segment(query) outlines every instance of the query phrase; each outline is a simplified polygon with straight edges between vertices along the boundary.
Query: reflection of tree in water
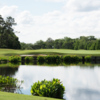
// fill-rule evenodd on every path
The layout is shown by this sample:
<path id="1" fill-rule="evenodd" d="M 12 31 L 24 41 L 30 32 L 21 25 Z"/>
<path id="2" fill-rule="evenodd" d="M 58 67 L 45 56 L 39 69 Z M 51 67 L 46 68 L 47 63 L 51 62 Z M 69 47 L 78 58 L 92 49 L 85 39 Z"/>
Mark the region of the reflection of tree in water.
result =
<path id="1" fill-rule="evenodd" d="M 8 67 L 0 67 L 0 75 L 5 76 L 11 76 L 16 75 L 14 74 L 18 71 L 18 67 L 10 67 L 6 66 Z"/>
<path id="2" fill-rule="evenodd" d="M 19 84 L 19 86 L 7 85 L 6 86 L 2 86 L 2 88 L 0 85 L 0 90 L 6 92 L 17 93 L 22 94 L 21 88 Z"/>
<path id="3" fill-rule="evenodd" d="M 14 92 L 18 93 L 22 93 L 21 90 L 21 86 L 23 82 L 22 80 L 20 81 L 17 79 L 12 77 L 6 76 L 4 76 L 0 75 L 0 91 L 10 92 L 14 93 Z"/>

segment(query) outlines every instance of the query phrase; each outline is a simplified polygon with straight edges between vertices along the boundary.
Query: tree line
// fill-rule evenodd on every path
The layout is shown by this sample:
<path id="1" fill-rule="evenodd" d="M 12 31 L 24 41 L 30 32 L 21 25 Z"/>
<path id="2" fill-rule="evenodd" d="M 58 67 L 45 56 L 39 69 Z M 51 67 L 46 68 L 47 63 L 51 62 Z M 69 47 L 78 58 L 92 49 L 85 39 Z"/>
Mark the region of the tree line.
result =
<path id="1" fill-rule="evenodd" d="M 98 39 L 93 36 L 81 36 L 78 38 L 73 39 L 69 37 L 65 37 L 61 39 L 59 39 L 53 40 L 52 38 L 48 38 L 46 41 L 40 40 L 33 44 L 32 43 L 26 44 L 28 43 L 21 43 L 21 49 L 72 49 L 77 50 L 81 49 L 88 50 L 100 50 L 100 39 Z"/>

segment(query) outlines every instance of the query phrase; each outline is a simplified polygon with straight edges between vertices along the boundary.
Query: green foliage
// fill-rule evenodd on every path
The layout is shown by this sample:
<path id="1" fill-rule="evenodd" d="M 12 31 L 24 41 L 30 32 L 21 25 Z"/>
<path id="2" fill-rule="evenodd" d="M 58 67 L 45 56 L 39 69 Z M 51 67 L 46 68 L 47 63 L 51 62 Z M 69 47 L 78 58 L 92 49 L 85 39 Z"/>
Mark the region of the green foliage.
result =
<path id="1" fill-rule="evenodd" d="M 52 64 L 51 63 L 53 64 L 56 63 L 60 63 L 61 59 L 61 57 L 56 55 L 49 55 L 47 56 L 39 56 L 37 57 L 38 63 L 44 63 L 44 62 L 48 64 Z"/>
<path id="2" fill-rule="evenodd" d="M 7 89 L 10 93 L 10 88 L 15 88 L 20 87 L 20 86 L 23 82 L 24 81 L 19 81 L 15 78 L 14 78 L 7 76 L 6 77 L 1 75 L 0 76 L 0 90 L 4 91 L 2 90 L 7 91 Z"/>
<path id="3" fill-rule="evenodd" d="M 81 61 L 81 57 L 74 55 L 76 56 L 71 56 L 71 62 L 77 62 Z"/>
<path id="4" fill-rule="evenodd" d="M 17 56 L 11 56 L 9 57 L 9 61 L 13 63 L 17 63 L 21 61 L 21 57 L 16 55 Z"/>
<path id="5" fill-rule="evenodd" d="M 56 55 L 47 55 L 49 56 L 45 56 L 45 62 L 49 64 L 52 63 L 60 63 L 61 61 L 61 57 Z"/>
<path id="6" fill-rule="evenodd" d="M 4 63 L 0 63 L 0 67 L 4 67 L 3 68 L 7 67 L 11 68 L 9 67 L 16 68 L 20 65 L 21 65 L 21 62 L 15 63 L 10 63 L 12 62 L 7 63 L 3 62 Z M 4 71 L 5 71 L 5 70 L 4 69 Z"/>
<path id="7" fill-rule="evenodd" d="M 63 56 L 63 61 L 66 63 L 75 63 L 81 61 L 81 57 L 77 56 L 70 56 L 66 55 L 68 56 Z"/>
<path id="8" fill-rule="evenodd" d="M 10 17 L 7 17 L 6 20 L 3 19 L 1 15 L 0 16 L 0 48 L 6 48 L 19 49 L 21 48 L 20 43 L 18 40 L 18 37 L 16 36 L 12 27 L 14 25 L 16 25 L 14 18 Z"/>
<path id="9" fill-rule="evenodd" d="M 54 59 L 53 58 L 54 62 L 59 63 L 61 62 L 61 57 L 57 55 L 53 57 L 55 58 Z"/>
<path id="10" fill-rule="evenodd" d="M 40 63 L 41 64 L 45 62 L 45 56 L 38 56 L 37 59 L 38 63 Z"/>
<path id="11" fill-rule="evenodd" d="M 30 57 L 26 56 L 25 58 L 25 62 L 28 63 L 33 61 L 33 57 Z"/>
<path id="12" fill-rule="evenodd" d="M 49 55 L 45 57 L 46 64 L 47 63 L 49 63 L 47 64 L 52 63 L 52 56 L 49 56 Z"/>
<path id="13" fill-rule="evenodd" d="M 14 78 L 7 76 L 6 77 L 1 75 L 0 76 L 0 87 L 4 87 L 8 86 L 17 87 L 19 82 L 20 83 L 21 83 L 22 85 L 23 81 L 19 81 L 15 78 Z"/>
<path id="14" fill-rule="evenodd" d="M 33 44 L 29 43 L 27 44 L 22 42 L 21 44 L 20 42 L 21 48 L 22 50 L 26 49 L 27 50 L 32 50 L 33 48 Z"/>
<path id="15" fill-rule="evenodd" d="M 51 81 L 44 80 L 40 82 L 40 81 L 34 83 L 32 87 L 31 88 L 31 93 L 32 95 L 41 96 L 49 97 L 58 98 L 62 99 L 63 97 L 63 93 L 64 95 L 65 88 L 62 83 L 61 83 L 59 79 L 54 79 Z"/>
<path id="16" fill-rule="evenodd" d="M 93 36 L 81 36 L 78 38 L 74 39 L 67 37 L 62 38 L 64 39 L 58 39 L 54 40 L 51 38 L 49 38 L 45 41 L 40 40 L 33 44 L 31 44 L 21 43 L 21 49 L 55 49 L 53 48 L 58 49 L 72 49 L 77 50 L 81 49 L 88 50 L 100 50 L 100 39 L 97 39 Z"/>
<path id="17" fill-rule="evenodd" d="M 0 60 L 7 61 L 8 59 L 4 57 L 0 57 Z"/>
<path id="18" fill-rule="evenodd" d="M 70 64 L 71 57 L 69 56 L 63 56 L 63 61 L 65 62 L 69 62 Z"/>
<path id="19" fill-rule="evenodd" d="M 91 56 L 85 56 L 85 61 L 87 62 L 91 62 Z"/>
<path id="20" fill-rule="evenodd" d="M 96 45 L 95 48 L 96 50 L 100 50 L 100 39 L 96 41 Z"/>
<path id="21" fill-rule="evenodd" d="M 18 80 L 14 78 L 8 76 L 6 77 L 0 75 L 0 86 L 12 85 L 16 86 L 16 84 Z"/>

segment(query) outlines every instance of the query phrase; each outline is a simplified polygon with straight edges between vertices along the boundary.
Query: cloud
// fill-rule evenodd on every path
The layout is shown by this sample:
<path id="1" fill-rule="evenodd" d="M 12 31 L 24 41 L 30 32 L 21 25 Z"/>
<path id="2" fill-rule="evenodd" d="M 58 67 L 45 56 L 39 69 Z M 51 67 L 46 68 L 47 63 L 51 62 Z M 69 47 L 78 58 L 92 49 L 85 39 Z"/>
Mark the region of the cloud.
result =
<path id="1" fill-rule="evenodd" d="M 31 25 L 33 22 L 33 17 L 29 11 L 24 11 L 20 13 L 19 13 L 17 17 L 16 18 L 17 23 L 23 25 L 21 24 L 26 25 Z"/>
<path id="2" fill-rule="evenodd" d="M 18 39 L 22 42 L 31 43 L 33 43 L 39 40 L 47 40 L 47 38 L 51 37 L 53 39 L 62 38 L 66 36 L 73 38 L 74 38 L 85 35 L 83 36 L 86 36 L 93 35 L 99 38 L 100 38 L 100 10 L 98 9 L 96 10 L 83 12 L 76 10 L 78 11 L 71 11 L 55 10 L 51 12 L 45 13 L 43 15 L 39 15 L 37 16 L 33 15 L 30 11 L 19 11 L 19 8 L 16 6 L 5 6 L 0 9 L 0 14 L 2 14 L 4 16 L 10 16 L 14 17 L 17 24 L 18 25 L 14 27 L 15 29 L 15 31 L 20 31 L 20 33 L 16 33 L 16 35 L 20 38 Z M 71 6 L 72 2 L 75 2 L 75 0 L 70 1 L 71 4 L 69 5 L 71 9 Z M 76 0 L 77 2 L 79 1 L 77 0 Z M 90 5 L 89 3 L 88 5 Z M 78 7 L 77 9 L 79 9 Z"/>
<path id="3" fill-rule="evenodd" d="M 67 0 L 43 0 L 42 1 L 51 2 L 63 2 Z M 41 0 L 35 0 L 37 1 L 41 1 Z"/>
<path id="4" fill-rule="evenodd" d="M 69 0 L 64 7 L 66 10 L 73 11 L 81 11 L 79 12 L 84 11 L 90 11 L 99 10 L 100 8 L 100 0 L 81 0 L 83 1 L 79 0 Z"/>
<path id="5" fill-rule="evenodd" d="M 100 15 L 99 11 L 95 11 L 83 13 L 79 12 L 71 13 L 65 13 L 58 11 L 53 11 L 40 16 L 33 16 L 29 14 L 26 14 L 29 12 L 22 12 L 19 17 L 18 19 L 20 19 L 18 23 L 20 23 L 18 27 L 19 27 L 18 30 L 20 30 L 22 34 L 25 34 L 25 36 L 21 38 L 20 39 L 21 42 L 23 39 L 24 38 L 29 38 L 23 41 L 30 43 L 28 42 L 31 42 L 32 43 L 40 39 L 45 40 L 49 37 L 54 38 L 52 39 L 62 38 L 66 36 L 74 38 L 85 35 L 83 36 L 93 35 L 99 38 L 100 38 L 100 34 L 99 36 L 100 30 Z"/>
<path id="6" fill-rule="evenodd" d="M 15 17 L 17 12 L 18 8 L 17 6 L 4 6 L 0 9 L 0 13 L 3 17 L 7 17 L 10 16 Z"/>
<path id="7" fill-rule="evenodd" d="M 46 0 L 44 1 L 55 2 L 63 2 L 67 0 Z"/>

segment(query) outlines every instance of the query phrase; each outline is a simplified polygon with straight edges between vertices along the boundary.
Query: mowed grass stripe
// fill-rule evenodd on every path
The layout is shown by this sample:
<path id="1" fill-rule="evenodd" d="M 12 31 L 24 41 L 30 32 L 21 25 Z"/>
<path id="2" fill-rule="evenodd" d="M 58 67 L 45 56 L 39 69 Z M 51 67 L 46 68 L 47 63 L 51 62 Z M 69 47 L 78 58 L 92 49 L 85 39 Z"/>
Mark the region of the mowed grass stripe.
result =
<path id="1" fill-rule="evenodd" d="M 16 55 L 29 54 L 49 54 L 47 55 L 52 54 L 68 55 L 68 54 L 71 55 L 95 55 L 100 56 L 100 50 L 77 50 L 63 49 L 46 49 L 32 50 L 20 50 L 6 49 L 0 49 L 0 55 L 5 55 L 3 56 L 10 55 Z"/>

